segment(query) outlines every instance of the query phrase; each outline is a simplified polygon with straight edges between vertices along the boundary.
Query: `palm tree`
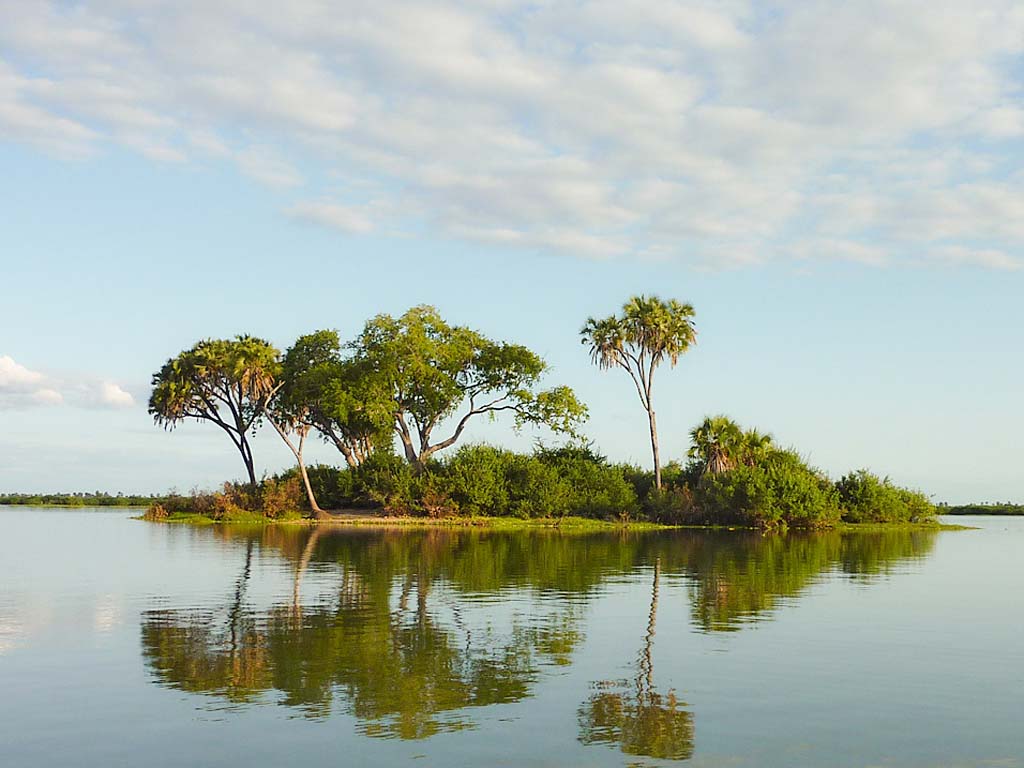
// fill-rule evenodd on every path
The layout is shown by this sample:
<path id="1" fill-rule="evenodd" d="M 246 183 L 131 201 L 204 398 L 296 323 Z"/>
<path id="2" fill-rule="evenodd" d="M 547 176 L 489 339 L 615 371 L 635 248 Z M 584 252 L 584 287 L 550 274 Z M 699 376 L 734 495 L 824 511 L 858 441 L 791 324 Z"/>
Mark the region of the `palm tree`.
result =
<path id="1" fill-rule="evenodd" d="M 761 464 L 775 451 L 772 434 L 760 433 L 756 428 L 743 433 L 741 442 L 742 462 L 751 467 Z"/>
<path id="2" fill-rule="evenodd" d="M 589 318 L 581 330 L 582 343 L 589 346 L 592 361 L 603 369 L 619 367 L 627 371 L 632 379 L 641 402 L 648 415 L 656 488 L 661 489 L 661 471 L 655 413 L 652 403 L 653 375 L 659 364 L 667 360 L 673 368 L 681 357 L 697 339 L 693 321 L 695 313 L 693 305 L 641 295 L 632 297 L 625 303 L 621 314 L 601 319 Z"/>
<path id="3" fill-rule="evenodd" d="M 688 454 L 689 458 L 699 460 L 704 466 L 704 472 L 715 474 L 732 469 L 743 456 L 745 444 L 745 436 L 739 426 L 727 417 L 721 416 L 708 417 L 689 433 L 693 444 Z"/>

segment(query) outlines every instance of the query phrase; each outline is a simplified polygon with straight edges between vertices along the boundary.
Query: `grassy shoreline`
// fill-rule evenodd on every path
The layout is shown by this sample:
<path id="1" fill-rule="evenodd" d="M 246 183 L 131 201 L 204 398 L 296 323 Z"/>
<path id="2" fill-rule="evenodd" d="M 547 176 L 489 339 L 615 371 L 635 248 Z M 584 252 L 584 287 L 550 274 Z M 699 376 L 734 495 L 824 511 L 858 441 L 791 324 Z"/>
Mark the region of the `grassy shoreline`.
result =
<path id="1" fill-rule="evenodd" d="M 323 526 L 335 528 L 355 527 L 368 528 L 473 528 L 504 531 L 513 530 L 548 529 L 572 531 L 651 531 L 683 529 L 717 531 L 760 531 L 755 527 L 732 525 L 673 525 L 642 521 L 601 520 L 581 517 L 545 518 L 490 517 L 486 516 L 432 518 L 428 517 L 355 513 L 339 515 L 331 519 L 313 519 L 297 516 L 274 520 L 257 514 L 235 516 L 227 520 L 216 520 L 207 516 L 190 513 L 171 513 L 165 519 L 153 520 L 140 515 L 137 519 L 153 522 L 199 525 L 294 525 Z M 972 526 L 954 525 L 937 522 L 919 523 L 841 523 L 832 528 L 816 530 L 788 529 L 795 532 L 878 532 L 914 530 L 972 530 Z"/>

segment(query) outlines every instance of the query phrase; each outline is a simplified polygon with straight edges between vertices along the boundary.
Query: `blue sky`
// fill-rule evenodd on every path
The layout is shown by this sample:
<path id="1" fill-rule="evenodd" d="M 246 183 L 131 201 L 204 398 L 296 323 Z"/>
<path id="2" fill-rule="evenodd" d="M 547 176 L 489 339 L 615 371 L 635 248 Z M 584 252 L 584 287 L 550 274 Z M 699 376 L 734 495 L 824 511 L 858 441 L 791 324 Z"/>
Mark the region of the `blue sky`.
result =
<path id="1" fill-rule="evenodd" d="M 27 4 L 0 2 L 0 263 L 5 291 L 0 310 L 0 490 L 163 489 L 212 485 L 242 469 L 225 437 L 199 425 L 167 434 L 153 427 L 144 407 L 149 376 L 166 358 L 202 337 L 254 332 L 285 348 L 299 333 L 328 326 L 351 336 L 370 315 L 432 302 L 450 319 L 535 348 L 552 364 L 551 382 L 571 384 L 592 408 L 588 432 L 611 458 L 648 462 L 644 417 L 625 377 L 592 368 L 576 334 L 587 315 L 612 313 L 631 292 L 690 300 L 698 310 L 699 344 L 675 369 L 659 372 L 655 392 L 664 455 L 682 456 L 690 427 L 705 414 L 723 412 L 774 434 L 834 475 L 864 465 L 947 500 L 1024 498 L 1021 462 L 1024 296 L 1024 119 L 1020 87 L 1024 11 L 1013 2 L 715 3 L 560 3 L 525 10 L 511 3 L 377 3 L 372 10 L 295 1 L 286 18 L 260 2 L 150 3 L 145 12 L 122 0 Z M 500 423 L 475 426 L 467 438 L 528 447 L 533 437 Z M 289 452 L 273 434 L 257 440 L 257 464 L 271 472 L 289 464 Z"/>

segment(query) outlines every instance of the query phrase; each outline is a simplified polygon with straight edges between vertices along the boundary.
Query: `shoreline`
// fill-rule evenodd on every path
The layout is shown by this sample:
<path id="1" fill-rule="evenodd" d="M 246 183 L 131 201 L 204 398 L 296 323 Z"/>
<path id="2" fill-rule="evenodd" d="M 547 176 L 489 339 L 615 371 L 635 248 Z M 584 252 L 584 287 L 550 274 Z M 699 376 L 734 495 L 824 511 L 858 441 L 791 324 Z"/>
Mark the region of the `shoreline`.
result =
<path id="1" fill-rule="evenodd" d="M 784 531 L 768 531 L 752 526 L 730 525 L 673 525 L 643 521 L 615 521 L 576 517 L 552 518 L 472 517 L 457 517 L 437 518 L 391 515 L 375 515 L 362 512 L 348 513 L 333 513 L 330 519 L 314 519 L 302 517 L 274 520 L 259 516 L 220 520 L 189 513 L 173 513 L 163 520 L 154 520 L 141 516 L 134 518 L 148 522 L 193 525 L 290 525 L 341 528 L 380 528 L 401 529 L 424 528 L 471 528 L 502 531 L 521 530 L 600 531 L 649 531 L 682 530 L 758 532 L 768 534 Z M 813 529 L 788 528 L 789 532 L 800 533 L 922 531 L 949 531 L 978 530 L 974 527 L 936 521 L 924 523 L 840 523 L 831 528 Z"/>

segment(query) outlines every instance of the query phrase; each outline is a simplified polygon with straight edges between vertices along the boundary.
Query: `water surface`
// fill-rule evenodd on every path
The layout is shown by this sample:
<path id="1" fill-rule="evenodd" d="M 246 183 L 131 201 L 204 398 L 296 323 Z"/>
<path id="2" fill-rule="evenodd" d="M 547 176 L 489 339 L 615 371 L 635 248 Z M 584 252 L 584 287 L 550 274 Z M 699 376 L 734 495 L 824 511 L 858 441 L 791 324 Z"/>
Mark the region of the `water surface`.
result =
<path id="1" fill-rule="evenodd" d="M 1024 518 L 957 518 L 981 530 L 764 536 L 740 532 L 574 533 L 219 527 L 160 525 L 132 520 L 129 512 L 0 507 L 0 764 L 16 766 L 457 765 L 922 766 L 1024 766 Z"/>

